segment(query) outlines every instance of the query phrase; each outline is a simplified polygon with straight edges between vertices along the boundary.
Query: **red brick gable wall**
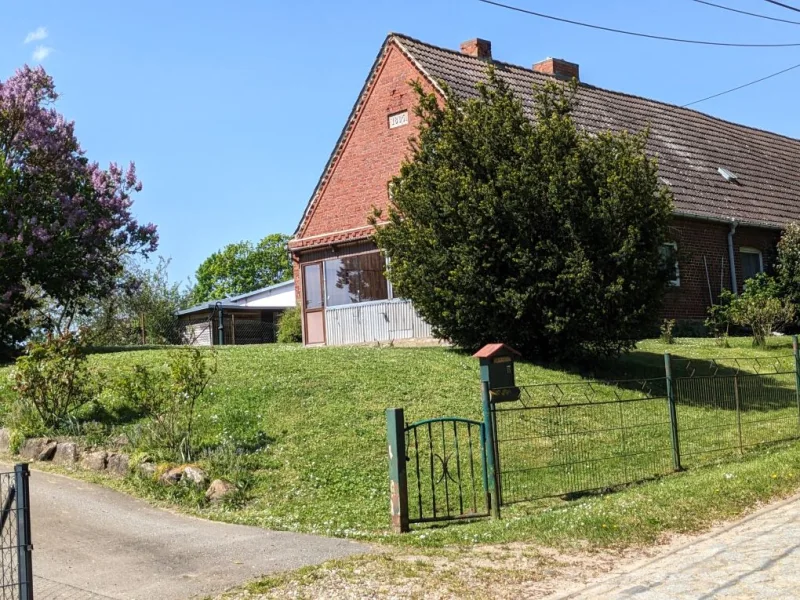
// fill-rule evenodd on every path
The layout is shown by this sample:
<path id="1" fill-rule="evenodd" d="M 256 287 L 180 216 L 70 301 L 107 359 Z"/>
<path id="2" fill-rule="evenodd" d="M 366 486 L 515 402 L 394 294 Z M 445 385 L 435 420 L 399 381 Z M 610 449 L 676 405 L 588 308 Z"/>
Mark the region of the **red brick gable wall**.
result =
<path id="1" fill-rule="evenodd" d="M 390 43 L 353 124 L 318 194 L 304 227 L 293 243 L 292 247 L 305 246 L 305 238 L 338 232 L 347 232 L 344 238 L 364 237 L 373 207 L 385 208 L 388 201 L 388 182 L 399 170 L 403 158 L 408 152 L 408 138 L 415 134 L 418 119 L 412 112 L 417 99 L 409 84 L 413 79 L 423 81 L 423 76 L 397 46 Z M 389 116 L 404 110 L 408 111 L 409 124 L 389 129 Z M 424 81 L 425 91 L 432 91 L 432 87 Z"/>

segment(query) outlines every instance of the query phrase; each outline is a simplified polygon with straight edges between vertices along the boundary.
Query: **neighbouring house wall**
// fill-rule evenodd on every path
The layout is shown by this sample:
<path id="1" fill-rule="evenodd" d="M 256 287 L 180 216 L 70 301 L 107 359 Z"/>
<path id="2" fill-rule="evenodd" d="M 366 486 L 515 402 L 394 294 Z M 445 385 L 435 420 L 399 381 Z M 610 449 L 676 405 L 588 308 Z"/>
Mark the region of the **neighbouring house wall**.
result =
<path id="1" fill-rule="evenodd" d="M 288 286 L 285 290 L 275 290 L 254 295 L 237 302 L 237 304 L 250 307 L 283 308 L 287 308 L 295 306 L 295 292 L 294 287 Z"/>
<path id="2" fill-rule="evenodd" d="M 680 320 L 705 320 L 710 302 L 709 281 L 714 302 L 718 300 L 721 289 L 731 289 L 731 284 L 728 247 L 729 224 L 676 217 L 671 228 L 672 239 L 678 244 L 678 259 L 680 275 L 680 286 L 670 288 L 666 295 L 663 313 L 664 318 Z M 777 230 L 738 226 L 734 235 L 734 251 L 737 276 L 737 288 L 741 292 L 743 282 L 739 251 L 742 246 L 753 247 L 762 251 L 764 267 L 767 272 L 771 272 L 775 257 L 775 247 L 780 235 Z M 708 267 L 708 278 L 706 274 L 706 263 Z"/>

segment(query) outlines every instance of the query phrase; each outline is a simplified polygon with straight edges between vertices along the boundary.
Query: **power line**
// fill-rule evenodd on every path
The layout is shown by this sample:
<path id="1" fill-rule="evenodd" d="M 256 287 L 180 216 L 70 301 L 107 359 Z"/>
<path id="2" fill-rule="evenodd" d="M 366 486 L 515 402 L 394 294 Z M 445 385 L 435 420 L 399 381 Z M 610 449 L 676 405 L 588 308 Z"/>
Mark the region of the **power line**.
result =
<path id="1" fill-rule="evenodd" d="M 477 0 L 483 3 L 534 16 L 559 22 L 615 33 L 638 37 L 674 42 L 712 46 L 737 47 L 762 48 L 791 47 L 799 47 L 800 43 L 758 44 L 751 44 L 718 42 L 677 38 L 641 33 L 601 26 L 572 20 L 536 12 L 490 0 Z"/>
<path id="2" fill-rule="evenodd" d="M 692 0 L 695 2 L 728 11 L 741 14 L 759 18 L 774 21 L 791 24 L 800 25 L 800 21 L 794 21 L 745 11 L 703 0 Z"/>
<path id="3" fill-rule="evenodd" d="M 764 0 L 767 2 L 796 12 L 800 12 L 800 8 L 797 8 L 784 3 L 780 2 L 776 0 Z"/>
<path id="4" fill-rule="evenodd" d="M 772 78 L 793 70 L 800 68 L 800 63 L 797 64 L 782 70 L 741 85 L 694 101 L 687 104 L 682 105 L 684 108 L 715 98 L 719 97 L 738 90 L 748 87 Z"/>

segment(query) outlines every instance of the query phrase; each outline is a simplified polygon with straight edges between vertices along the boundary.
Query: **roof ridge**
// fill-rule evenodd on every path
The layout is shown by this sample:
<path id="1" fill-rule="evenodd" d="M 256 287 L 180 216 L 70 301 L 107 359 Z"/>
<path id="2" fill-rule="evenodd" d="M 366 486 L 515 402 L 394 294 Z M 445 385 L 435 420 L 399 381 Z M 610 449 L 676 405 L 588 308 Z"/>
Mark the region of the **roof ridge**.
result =
<path id="1" fill-rule="evenodd" d="M 685 112 L 689 114 L 698 115 L 729 125 L 763 133 L 793 142 L 800 142 L 800 138 L 794 137 L 774 131 L 729 120 L 695 109 L 657 99 L 635 94 L 602 87 L 584 82 L 578 81 L 578 86 L 624 97 L 655 103 Z M 479 58 L 464 54 L 460 51 L 423 41 L 405 34 L 394 32 L 390 32 L 389 36 L 406 40 L 457 56 L 463 59 L 485 62 Z M 492 63 L 533 73 L 549 79 L 547 75 L 541 74 L 529 67 L 492 58 Z"/>

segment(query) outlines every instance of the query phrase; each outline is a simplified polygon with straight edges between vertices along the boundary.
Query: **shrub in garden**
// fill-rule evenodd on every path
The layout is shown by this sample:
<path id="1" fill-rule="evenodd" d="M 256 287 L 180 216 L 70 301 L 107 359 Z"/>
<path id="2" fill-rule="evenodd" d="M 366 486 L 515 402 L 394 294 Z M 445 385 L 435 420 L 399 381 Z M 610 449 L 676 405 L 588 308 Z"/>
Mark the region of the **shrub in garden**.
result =
<path id="1" fill-rule="evenodd" d="M 288 309 L 281 314 L 278 322 L 277 341 L 280 343 L 294 343 L 302 341 L 301 312 L 299 307 L 294 307 Z"/>
<path id="2" fill-rule="evenodd" d="M 489 68 L 487 82 L 479 85 L 474 98 L 465 100 L 445 89 L 445 104 L 415 84 L 421 125 L 399 176 L 392 181 L 388 215 L 377 211 L 372 220 L 376 244 L 391 258 L 387 274 L 397 295 L 411 300 L 422 318 L 432 325 L 435 334 L 469 350 L 501 339 L 532 359 L 571 359 L 589 354 L 612 355 L 628 349 L 658 323 L 658 313 L 672 270 L 662 253 L 672 215 L 672 196 L 659 181 L 656 162 L 646 155 L 647 133 L 584 132 L 573 121 L 575 87 L 552 82 L 536 89 L 532 120 L 499 73 Z"/>
<path id="3" fill-rule="evenodd" d="M 170 355 L 166 368 L 154 368 L 138 365 L 128 374 L 123 376 L 119 384 L 119 391 L 128 406 L 147 416 L 146 421 L 128 434 L 133 444 L 143 450 L 151 451 L 163 458 L 171 459 L 179 456 L 184 461 L 192 460 L 194 453 L 193 448 L 197 402 L 203 394 L 216 371 L 216 364 L 208 360 L 198 348 L 174 350 Z"/>
<path id="4" fill-rule="evenodd" d="M 661 325 L 660 330 L 660 340 L 667 344 L 674 344 L 675 340 L 673 331 L 675 327 L 676 321 L 673 319 L 664 319 Z"/>
<path id="5" fill-rule="evenodd" d="M 720 322 L 727 321 L 726 329 L 731 324 L 747 327 L 751 332 L 754 346 L 764 346 L 768 337 L 772 332 L 780 329 L 794 318 L 795 312 L 795 306 L 788 299 L 781 297 L 780 283 L 765 273 L 761 273 L 745 282 L 744 291 L 738 296 L 734 296 L 729 292 L 725 292 L 721 297 L 721 301 L 727 303 L 712 311 L 714 318 Z"/>
<path id="6" fill-rule="evenodd" d="M 84 346 L 76 334 L 68 333 L 61 336 L 49 338 L 43 342 L 30 344 L 26 354 L 17 358 L 13 374 L 13 388 L 18 395 L 11 416 L 12 425 L 28 433 L 57 429 L 66 425 L 76 412 L 95 398 L 100 387 L 96 374 L 89 370 Z"/>

